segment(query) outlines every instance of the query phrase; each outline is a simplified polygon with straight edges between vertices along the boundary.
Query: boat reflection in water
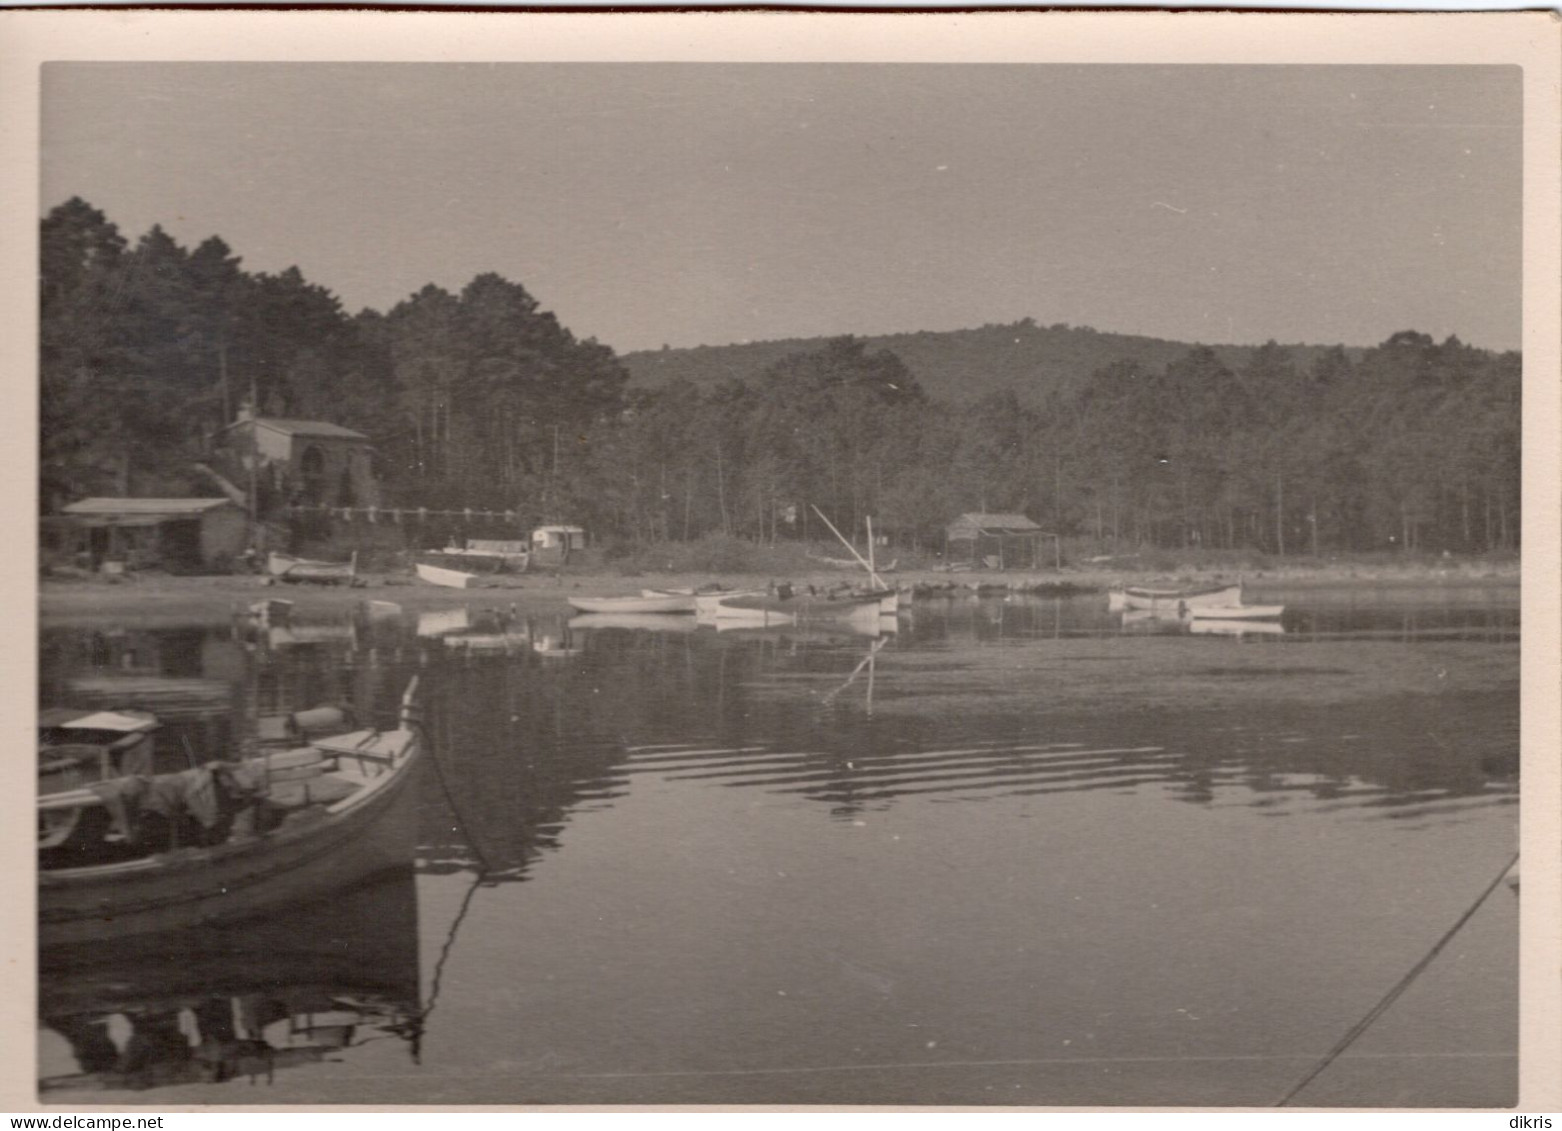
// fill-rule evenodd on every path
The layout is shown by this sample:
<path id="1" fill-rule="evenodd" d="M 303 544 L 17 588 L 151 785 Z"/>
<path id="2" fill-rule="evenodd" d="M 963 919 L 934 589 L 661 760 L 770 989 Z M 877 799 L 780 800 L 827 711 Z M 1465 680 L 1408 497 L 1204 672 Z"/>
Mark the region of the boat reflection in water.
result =
<path id="1" fill-rule="evenodd" d="M 1121 627 L 1124 634 L 1143 635 L 1160 635 L 1271 636 L 1285 635 L 1285 630 L 1280 619 L 1258 619 L 1266 615 L 1261 608 L 1257 617 L 1249 619 L 1232 616 L 1206 618 L 1200 615 L 1184 616 L 1175 612 L 1158 609 L 1130 609 L 1121 611 Z"/>
<path id="2" fill-rule="evenodd" d="M 421 1029 L 417 910 L 413 868 L 410 864 L 316 902 L 248 922 L 46 949 L 40 955 L 39 1093 L 133 1091 L 240 1079 L 271 1079 L 276 1071 L 326 1060 L 370 1039 L 404 1040 L 412 1061 L 418 1061 Z"/>

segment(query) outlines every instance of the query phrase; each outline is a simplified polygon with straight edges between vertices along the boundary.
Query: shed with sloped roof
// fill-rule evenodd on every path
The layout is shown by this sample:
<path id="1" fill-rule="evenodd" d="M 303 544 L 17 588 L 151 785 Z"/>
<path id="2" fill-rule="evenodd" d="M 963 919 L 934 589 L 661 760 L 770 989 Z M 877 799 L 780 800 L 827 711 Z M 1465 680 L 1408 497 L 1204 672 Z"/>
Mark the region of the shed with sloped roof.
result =
<path id="1" fill-rule="evenodd" d="M 970 512 L 960 515 L 946 526 L 945 561 L 950 564 L 966 565 L 972 568 L 1013 569 L 1035 569 L 1042 564 L 1042 541 L 1056 537 L 1022 514 Z"/>
<path id="2" fill-rule="evenodd" d="M 246 512 L 227 498 L 126 498 L 96 497 L 66 505 L 58 519 L 47 524 L 63 544 L 58 548 L 94 571 L 112 562 L 119 568 L 164 568 L 177 573 L 227 569 L 242 553 L 247 542 L 248 528 Z"/>

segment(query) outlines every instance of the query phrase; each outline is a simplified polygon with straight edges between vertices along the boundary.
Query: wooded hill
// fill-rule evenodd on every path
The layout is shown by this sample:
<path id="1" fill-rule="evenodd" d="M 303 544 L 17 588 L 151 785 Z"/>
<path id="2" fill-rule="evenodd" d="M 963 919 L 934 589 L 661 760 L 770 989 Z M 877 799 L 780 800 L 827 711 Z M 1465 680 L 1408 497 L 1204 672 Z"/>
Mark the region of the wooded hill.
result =
<path id="1" fill-rule="evenodd" d="M 974 329 L 867 336 L 860 338 L 871 351 L 889 350 L 907 366 L 930 397 L 959 402 L 978 399 L 988 394 L 1011 391 L 1025 404 L 1039 404 L 1053 392 L 1072 396 L 1099 370 L 1118 362 L 1132 362 L 1145 369 L 1163 368 L 1188 352 L 1191 343 L 1099 331 L 1089 326 L 1040 325 L 1028 317 L 1012 324 L 991 324 Z M 681 380 L 706 389 L 729 379 L 753 381 L 789 355 L 821 349 L 829 340 L 816 337 L 624 353 L 620 359 L 630 375 L 631 386 L 653 386 Z M 1210 345 L 1217 359 L 1229 368 L 1240 369 L 1248 362 L 1258 346 Z M 1324 345 L 1284 345 L 1294 365 L 1308 368 L 1331 347 Z M 1364 351 L 1346 347 L 1346 354 L 1354 362 Z"/>
<path id="2" fill-rule="evenodd" d="M 218 236 L 188 251 L 156 226 L 131 245 L 101 212 L 74 198 L 43 219 L 40 300 L 41 497 L 47 511 L 84 495 L 200 495 L 213 489 L 194 469 L 242 400 L 254 396 L 262 415 L 321 419 L 369 434 L 389 506 L 519 511 L 523 519 L 581 522 L 606 546 L 695 540 L 708 535 L 759 540 L 824 537 L 811 508 L 858 532 L 866 515 L 901 547 L 938 548 L 946 522 L 964 511 L 1023 512 L 1050 531 L 1115 549 L 1149 546 L 1322 554 L 1337 551 L 1509 552 L 1519 545 L 1521 357 L 1496 353 L 1404 329 L 1372 348 L 1258 346 L 1212 348 L 1025 323 L 962 332 L 669 351 L 618 358 L 608 346 L 576 337 L 518 283 L 485 273 L 454 294 L 430 284 L 388 311 L 347 315 L 334 295 L 293 270 L 253 274 Z"/>

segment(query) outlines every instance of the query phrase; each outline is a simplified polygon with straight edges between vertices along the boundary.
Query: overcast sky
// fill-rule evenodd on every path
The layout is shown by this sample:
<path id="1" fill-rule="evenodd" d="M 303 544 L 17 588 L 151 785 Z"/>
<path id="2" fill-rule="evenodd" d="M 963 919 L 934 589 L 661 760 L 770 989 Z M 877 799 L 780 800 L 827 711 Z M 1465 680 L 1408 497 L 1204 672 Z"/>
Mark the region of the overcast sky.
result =
<path id="1" fill-rule="evenodd" d="M 571 330 L 622 350 L 789 337 L 953 329 L 1026 318 L 1192 341 L 1374 344 L 1405 328 L 1503 349 L 1520 345 L 1521 104 L 1518 68 L 966 65 L 454 64 L 52 64 L 44 69 L 42 207 L 80 196 L 104 211 L 131 240 L 158 222 L 187 247 L 219 234 L 254 272 L 297 267 L 348 307 L 386 310 L 430 281 L 453 290 L 487 270 L 521 283 Z"/>

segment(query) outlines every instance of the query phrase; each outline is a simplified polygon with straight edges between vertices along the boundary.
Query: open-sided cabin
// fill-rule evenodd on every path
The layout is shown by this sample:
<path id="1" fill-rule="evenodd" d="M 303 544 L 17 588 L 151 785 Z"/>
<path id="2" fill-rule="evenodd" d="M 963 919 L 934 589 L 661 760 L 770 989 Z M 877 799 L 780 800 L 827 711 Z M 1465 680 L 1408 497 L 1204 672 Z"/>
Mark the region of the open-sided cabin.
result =
<path id="1" fill-rule="evenodd" d="M 945 559 L 951 565 L 961 564 L 977 569 L 1033 569 L 1041 567 L 1046 562 L 1041 545 L 1054 537 L 1022 514 L 974 513 L 961 515 L 947 525 Z"/>
<path id="2" fill-rule="evenodd" d="M 161 568 L 174 572 L 224 571 L 242 554 L 248 539 L 248 519 L 243 509 L 226 498 L 89 498 L 67 505 L 52 524 L 57 554 L 94 571 L 105 567 L 126 569 Z"/>

